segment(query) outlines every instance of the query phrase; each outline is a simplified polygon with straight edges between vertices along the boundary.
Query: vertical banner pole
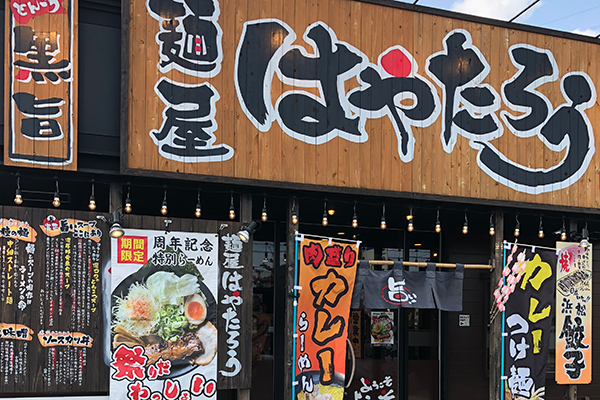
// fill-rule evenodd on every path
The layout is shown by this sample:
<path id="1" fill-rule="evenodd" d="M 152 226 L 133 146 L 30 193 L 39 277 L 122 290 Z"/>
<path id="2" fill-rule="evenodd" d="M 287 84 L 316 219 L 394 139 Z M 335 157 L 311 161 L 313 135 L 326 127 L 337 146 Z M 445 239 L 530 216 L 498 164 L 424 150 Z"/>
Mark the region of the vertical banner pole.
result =
<path id="1" fill-rule="evenodd" d="M 500 400 L 504 400 L 504 379 L 503 381 L 504 374 L 504 370 L 505 348 L 505 315 L 506 311 L 504 309 L 502 312 L 502 326 L 501 333 L 502 331 L 501 342 L 501 356 L 500 379 L 500 383 L 501 387 L 500 394 Z M 503 255 L 502 270 L 506 263 L 506 248 L 507 247 L 503 246 Z M 505 279 L 503 276 L 503 282 Z"/>
<path id="2" fill-rule="evenodd" d="M 294 264 L 294 277 L 293 300 L 293 318 L 294 322 L 293 335 L 293 358 L 291 371 L 292 373 L 292 386 L 291 390 L 292 396 L 292 400 L 295 398 L 295 372 L 296 356 L 296 352 L 297 318 L 297 309 L 298 305 L 297 298 L 297 294 L 298 292 L 296 288 L 298 284 L 298 237 L 296 234 L 295 239 Z"/>

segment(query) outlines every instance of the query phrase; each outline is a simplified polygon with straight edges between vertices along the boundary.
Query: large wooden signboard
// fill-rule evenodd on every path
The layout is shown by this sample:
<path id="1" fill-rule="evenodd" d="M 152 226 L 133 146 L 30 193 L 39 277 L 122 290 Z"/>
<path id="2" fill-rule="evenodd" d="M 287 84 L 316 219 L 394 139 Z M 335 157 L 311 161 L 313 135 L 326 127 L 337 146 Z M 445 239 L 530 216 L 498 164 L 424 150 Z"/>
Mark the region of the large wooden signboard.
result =
<path id="1" fill-rule="evenodd" d="M 380 1 L 376 4 L 347 0 L 261 0 L 250 3 L 239 0 L 205 0 L 199 3 L 172 0 L 130 1 L 127 106 L 126 172 L 157 171 L 254 180 L 408 192 L 581 207 L 599 207 L 600 199 L 595 129 L 600 118 L 600 110 L 595 105 L 600 48 L 595 40 L 522 31 L 498 25 L 474 22 L 431 14 L 430 10 Z"/>
<path id="2" fill-rule="evenodd" d="M 76 170 L 77 136 L 77 62 L 76 58 L 77 40 L 77 2 L 73 0 L 6 0 L 5 80 L 5 106 L 4 164 L 11 165 Z"/>

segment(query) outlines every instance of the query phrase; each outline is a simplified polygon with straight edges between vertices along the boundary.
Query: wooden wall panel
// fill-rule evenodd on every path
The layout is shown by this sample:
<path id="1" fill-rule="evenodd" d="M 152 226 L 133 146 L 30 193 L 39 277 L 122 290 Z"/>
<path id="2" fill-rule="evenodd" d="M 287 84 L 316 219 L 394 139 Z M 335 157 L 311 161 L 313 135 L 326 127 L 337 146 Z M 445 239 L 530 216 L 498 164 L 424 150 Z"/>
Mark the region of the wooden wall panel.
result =
<path id="1" fill-rule="evenodd" d="M 215 49 L 210 40 L 210 23 L 222 31 L 218 68 L 206 73 L 188 73 L 175 65 L 167 71 L 158 69 L 161 53 L 168 50 L 168 32 L 158 30 L 172 20 L 149 14 L 145 1 L 133 0 L 130 5 L 129 36 L 129 116 L 126 173 L 175 172 L 197 177 L 210 176 L 269 182 L 287 182 L 311 185 L 370 189 L 590 208 L 600 207 L 599 166 L 595 142 L 600 112 L 595 101 L 600 47 L 593 39 L 577 40 L 573 35 L 515 29 L 517 25 L 474 19 L 467 21 L 419 9 L 383 1 L 378 4 L 348 0 L 320 0 L 266 1 L 249 4 L 247 0 L 211 0 L 221 13 L 202 17 L 206 31 L 184 32 L 184 20 L 192 14 L 175 15 L 174 29 L 189 41 L 175 43 L 172 54 L 181 56 L 193 47 L 200 58 Z M 385 81 L 372 100 L 351 107 L 350 93 L 371 88 L 360 74 L 377 69 L 380 79 L 392 77 L 380 64 L 380 58 L 396 45 L 415 60 L 410 70 L 398 74 L 394 85 L 406 80 L 393 104 L 374 106 L 392 88 L 392 79 Z M 164 78 L 188 87 L 210 84 L 220 98 L 211 109 L 215 115 L 200 114 L 201 129 L 193 118 L 198 104 L 181 104 L 170 110 L 154 89 Z M 440 65 L 453 71 L 453 80 L 462 81 L 452 119 L 452 139 L 446 144 L 444 138 L 444 112 L 455 97 L 433 75 L 428 60 L 445 52 L 445 39 L 457 40 L 462 35 L 467 41 L 453 47 Z M 522 103 L 521 109 L 510 106 L 504 87 L 519 79 L 520 63 L 526 63 L 527 72 L 539 67 L 534 58 L 547 51 L 552 70 L 539 75 L 539 86 L 529 94 L 512 88 L 511 99 Z M 309 27 L 319 23 L 331 38 L 338 38 L 331 56 L 325 60 L 326 48 L 316 49 L 303 37 Z M 288 35 L 270 31 L 245 39 L 255 52 L 240 62 L 239 57 L 245 27 L 259 25 L 278 24 Z M 431 94 L 439 105 L 424 117 L 411 120 L 411 104 L 420 110 L 408 97 L 412 89 L 420 100 Z M 414 148 L 405 154 L 399 149 L 401 130 L 392 121 L 392 110 L 414 141 Z M 535 122 L 512 132 L 504 117 L 504 112 L 518 120 L 540 116 Z M 154 142 L 153 136 L 170 117 L 178 126 L 164 132 L 167 138 Z M 566 92 L 561 89 L 566 77 L 574 97 L 592 99 L 575 107 Z M 182 148 L 188 143 L 186 156 L 158 152 L 165 145 Z M 471 63 L 451 65 L 451 55 L 462 53 Z M 266 108 L 259 123 L 249 109 L 261 104 Z M 488 67 L 485 72 L 466 80 L 479 61 Z M 530 112 L 527 105 L 533 106 L 545 96 L 550 104 Z M 328 127 L 316 135 L 310 135 L 319 121 Z M 351 56 L 361 59 L 357 67 L 348 72 Z M 238 89 L 235 82 L 238 72 L 248 79 Z M 279 104 L 291 94 L 288 114 Z M 520 44 L 518 60 L 511 60 L 510 51 Z M 354 119 L 359 119 L 358 136 L 351 133 Z M 285 62 L 294 64 L 287 73 L 297 75 L 284 77 Z M 213 151 L 212 155 L 192 156 L 195 151 Z M 487 104 L 482 94 L 490 95 L 494 103 Z M 301 49 L 290 62 L 291 49 Z M 264 54 L 276 49 L 270 61 Z M 170 5 L 168 0 L 158 0 L 157 4 Z M 575 117 L 565 116 L 568 106 Z M 465 96 L 478 103 L 470 106 Z M 305 125 L 289 127 L 294 121 Z M 211 108 L 205 98 L 202 107 Z M 190 146 L 193 136 L 200 140 Z M 264 61 L 264 72 L 257 66 Z M 325 62 L 317 68 L 317 59 Z"/>
<path id="2" fill-rule="evenodd" d="M 18 0 L 5 2 L 6 17 L 5 76 L 5 110 L 4 161 L 5 165 L 72 170 L 77 170 L 77 145 L 78 11 L 77 0 L 61 0 L 43 2 L 36 6 L 27 1 Z"/>

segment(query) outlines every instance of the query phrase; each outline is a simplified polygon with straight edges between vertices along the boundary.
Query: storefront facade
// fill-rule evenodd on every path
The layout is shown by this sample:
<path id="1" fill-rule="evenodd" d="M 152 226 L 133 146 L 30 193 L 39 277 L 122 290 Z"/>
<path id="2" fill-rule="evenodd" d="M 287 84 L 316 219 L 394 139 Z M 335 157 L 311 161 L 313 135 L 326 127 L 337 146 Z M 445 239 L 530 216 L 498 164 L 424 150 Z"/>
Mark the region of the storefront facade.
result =
<path id="1" fill-rule="evenodd" d="M 4 131 L 1 203 L 3 286 L 25 284 L 29 271 L 34 289 L 22 293 L 23 307 L 3 290 L 0 323 L 29 327 L 33 336 L 23 340 L 2 337 L 1 396 L 130 398 L 154 395 L 169 399 L 167 383 L 138 387 L 118 386 L 113 357 L 119 343 L 139 343 L 126 334 L 116 341 L 114 268 L 129 262 L 161 270 L 157 236 L 179 243 L 205 243 L 203 251 L 181 246 L 200 271 L 208 317 L 186 319 L 191 326 L 211 324 L 217 334 L 214 359 L 205 360 L 213 375 L 190 375 L 189 390 L 196 398 L 241 399 L 329 399 L 296 394 L 298 299 L 297 235 L 358 243 L 357 260 L 475 265 L 462 273 L 462 311 L 444 311 L 440 303 L 431 308 L 367 308 L 363 300 L 347 316 L 348 343 L 344 399 L 503 399 L 502 345 L 503 319 L 493 295 L 503 271 L 507 241 L 555 249 L 557 242 L 595 241 L 600 227 L 596 142 L 599 39 L 467 16 L 401 3 L 375 0 L 281 1 L 84 1 L 66 0 L 35 8 L 29 0 L 5 4 Z M 598 379 L 575 386 L 555 383 L 554 331 L 550 342 L 544 399 L 564 398 L 566 391 L 594 398 Z M 8 252 L 16 237 L 20 256 L 31 254 L 31 270 L 9 278 Z M 70 344 L 79 333 L 93 340 L 89 346 L 40 345 L 45 333 L 68 331 Z M 115 221 L 147 251 L 138 263 L 128 242 L 110 238 Z M 80 246 L 74 283 L 68 285 L 71 242 Z M 233 247 L 231 238 L 257 221 L 248 243 Z M 137 270 L 116 283 L 146 284 L 148 276 Z M 34 250 L 26 236 L 10 236 L 19 226 L 38 239 Z M 217 274 L 208 268 L 207 257 L 219 257 Z M 592 297 L 588 311 L 596 323 L 598 302 Z M 407 271 L 425 272 L 424 267 L 407 266 Z M 596 359 L 587 364 L 596 375 Z M 391 268 L 375 263 L 374 270 Z"/>

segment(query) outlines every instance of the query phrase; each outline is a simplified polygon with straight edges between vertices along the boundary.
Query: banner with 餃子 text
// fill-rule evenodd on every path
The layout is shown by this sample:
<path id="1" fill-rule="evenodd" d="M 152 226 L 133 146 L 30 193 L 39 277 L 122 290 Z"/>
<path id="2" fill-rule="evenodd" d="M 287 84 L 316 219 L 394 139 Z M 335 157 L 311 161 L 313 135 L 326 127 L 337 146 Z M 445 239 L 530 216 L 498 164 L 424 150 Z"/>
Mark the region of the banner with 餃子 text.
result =
<path id="1" fill-rule="evenodd" d="M 348 328 L 350 305 L 355 278 L 358 250 L 358 243 L 343 243 L 330 240 L 316 240 L 305 238 L 296 238 L 300 241 L 298 250 L 299 272 L 298 290 L 299 294 L 295 325 L 296 340 L 295 356 L 295 400 L 305 400 L 324 397 L 333 400 L 342 400 L 344 393 L 346 350 L 346 337 Z"/>
<path id="2" fill-rule="evenodd" d="M 546 370 L 550 340 L 554 299 L 556 252 L 516 245 L 511 245 L 506 260 L 502 279 L 494 296 L 500 297 L 500 308 L 505 308 L 505 318 L 503 331 L 507 335 L 504 339 L 504 389 L 506 399 L 542 399 L 545 395 Z"/>
<path id="3" fill-rule="evenodd" d="M 218 342 L 217 319 L 217 282 L 219 269 L 218 256 L 219 242 L 217 234 L 208 234 L 128 229 L 125 236 L 112 240 L 111 274 L 112 286 L 111 374 L 110 393 L 112 399 L 183 399 L 204 400 L 214 397 L 217 389 L 217 346 Z"/>
<path id="4" fill-rule="evenodd" d="M 556 335 L 555 378 L 558 384 L 587 384 L 591 382 L 592 374 L 592 246 L 580 247 L 577 243 L 557 242 L 557 248 L 559 249 L 556 273 Z"/>

